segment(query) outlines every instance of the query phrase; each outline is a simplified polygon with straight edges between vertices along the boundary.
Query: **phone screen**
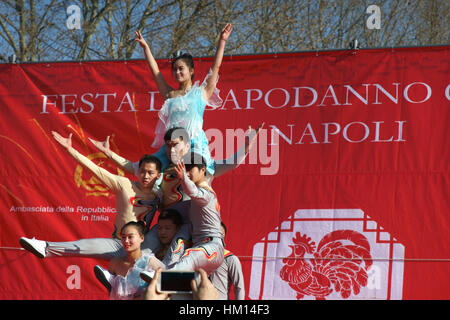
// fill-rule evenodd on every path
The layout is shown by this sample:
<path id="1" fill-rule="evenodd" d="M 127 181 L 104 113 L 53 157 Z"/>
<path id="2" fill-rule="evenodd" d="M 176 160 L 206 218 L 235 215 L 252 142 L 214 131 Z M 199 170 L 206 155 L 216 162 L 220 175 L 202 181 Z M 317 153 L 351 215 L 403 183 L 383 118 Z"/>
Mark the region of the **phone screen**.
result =
<path id="1" fill-rule="evenodd" d="M 191 284 L 191 280 L 195 278 L 195 272 L 185 272 L 165 271 L 161 271 L 160 289 L 161 291 L 170 292 L 192 292 Z"/>

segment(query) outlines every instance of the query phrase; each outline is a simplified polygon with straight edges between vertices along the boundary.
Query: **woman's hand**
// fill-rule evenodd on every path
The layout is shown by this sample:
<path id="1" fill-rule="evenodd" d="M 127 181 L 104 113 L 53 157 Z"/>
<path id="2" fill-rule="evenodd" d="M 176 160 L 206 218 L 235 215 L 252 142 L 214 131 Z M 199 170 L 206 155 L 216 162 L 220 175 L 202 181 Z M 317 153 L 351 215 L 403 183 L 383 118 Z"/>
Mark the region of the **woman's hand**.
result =
<path id="1" fill-rule="evenodd" d="M 220 36 L 220 40 L 222 40 L 227 41 L 232 31 L 232 26 L 229 22 L 223 29 Z"/>
<path id="2" fill-rule="evenodd" d="M 138 29 L 136 32 L 135 30 L 135 35 L 136 35 L 134 40 L 138 42 L 142 48 L 144 48 L 148 47 L 148 45 L 145 40 L 140 31 Z"/>

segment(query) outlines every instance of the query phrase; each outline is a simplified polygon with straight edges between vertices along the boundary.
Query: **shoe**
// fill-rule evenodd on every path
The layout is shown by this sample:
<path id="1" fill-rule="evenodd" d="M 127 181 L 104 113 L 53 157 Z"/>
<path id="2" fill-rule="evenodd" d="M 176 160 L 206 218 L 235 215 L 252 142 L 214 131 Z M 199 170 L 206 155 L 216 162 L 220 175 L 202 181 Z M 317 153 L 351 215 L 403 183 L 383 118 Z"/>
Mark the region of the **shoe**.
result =
<path id="1" fill-rule="evenodd" d="M 111 282 L 113 277 L 109 271 L 98 265 L 97 264 L 94 268 L 94 272 L 96 277 L 103 285 L 108 291 L 109 293 L 111 290 Z"/>
<path id="2" fill-rule="evenodd" d="M 32 253 L 36 256 L 40 258 L 45 258 L 46 256 L 46 251 L 47 243 L 44 241 L 35 239 L 35 238 L 30 239 L 23 237 L 21 237 L 19 242 L 24 249 Z"/>
<path id="3" fill-rule="evenodd" d="M 148 271 L 144 271 L 140 272 L 140 275 L 141 279 L 149 283 L 152 281 L 155 274 L 155 272 L 154 270 L 150 270 Z"/>

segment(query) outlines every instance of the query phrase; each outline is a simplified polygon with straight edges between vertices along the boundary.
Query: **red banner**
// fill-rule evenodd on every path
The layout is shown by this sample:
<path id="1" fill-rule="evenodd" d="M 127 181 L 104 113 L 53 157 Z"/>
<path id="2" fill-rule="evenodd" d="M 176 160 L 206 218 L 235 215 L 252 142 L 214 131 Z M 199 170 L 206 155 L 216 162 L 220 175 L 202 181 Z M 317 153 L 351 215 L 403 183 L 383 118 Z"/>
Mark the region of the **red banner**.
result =
<path id="1" fill-rule="evenodd" d="M 215 179 L 212 185 L 220 201 L 222 218 L 228 228 L 225 247 L 240 258 L 243 267 L 247 299 L 449 299 L 449 199 L 449 142 L 446 132 L 449 119 L 448 46 L 425 48 L 387 49 L 226 57 L 221 68 L 218 86 L 223 102 L 221 108 L 206 108 L 204 126 L 215 159 L 223 159 L 240 147 L 239 132 L 266 122 L 257 143 L 243 164 L 233 171 Z M 92 146 L 88 137 L 100 140 L 111 134 L 111 148 L 125 158 L 136 161 L 144 154 L 157 151 L 150 147 L 162 102 L 145 61 L 117 61 L 113 62 L 79 62 L 0 65 L 0 155 L 0 225 L 0 299 L 108 299 L 107 292 L 96 279 L 92 270 L 95 264 L 108 265 L 107 261 L 82 258 L 37 258 L 19 247 L 19 238 L 23 236 L 52 241 L 70 241 L 84 238 L 111 237 L 115 212 L 115 199 L 108 189 L 79 165 L 52 139 L 52 129 L 66 136 L 72 132 L 74 148 L 113 173 L 124 174 Z M 196 59 L 195 80 L 202 81 L 213 61 L 209 58 Z M 171 79 L 169 60 L 160 60 L 159 65 L 166 79 Z"/>

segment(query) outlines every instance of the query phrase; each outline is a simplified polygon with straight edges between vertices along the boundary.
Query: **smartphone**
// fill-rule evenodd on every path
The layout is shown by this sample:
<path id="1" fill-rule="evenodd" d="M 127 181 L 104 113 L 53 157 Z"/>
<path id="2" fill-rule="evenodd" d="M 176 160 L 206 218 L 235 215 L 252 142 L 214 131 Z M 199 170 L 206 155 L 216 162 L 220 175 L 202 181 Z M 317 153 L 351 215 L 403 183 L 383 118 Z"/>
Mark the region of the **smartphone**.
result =
<path id="1" fill-rule="evenodd" d="M 195 279 L 198 285 L 199 283 L 199 276 L 197 272 L 189 271 L 176 271 L 166 270 L 161 272 L 160 276 L 157 283 L 157 291 L 161 292 L 173 294 L 180 293 L 192 293 L 191 280 Z"/>

